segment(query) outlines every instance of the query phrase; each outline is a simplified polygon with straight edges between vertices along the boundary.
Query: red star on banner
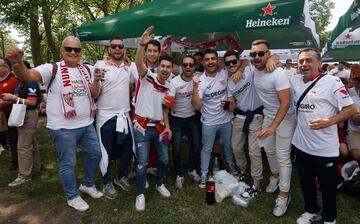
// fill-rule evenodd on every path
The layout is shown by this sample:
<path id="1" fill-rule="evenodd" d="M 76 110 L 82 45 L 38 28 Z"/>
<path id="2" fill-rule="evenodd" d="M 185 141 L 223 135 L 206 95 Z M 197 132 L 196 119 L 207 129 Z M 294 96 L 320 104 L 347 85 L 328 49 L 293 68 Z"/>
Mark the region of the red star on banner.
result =
<path id="1" fill-rule="evenodd" d="M 266 8 L 262 8 L 263 12 L 264 10 L 263 16 L 270 15 L 272 16 L 273 14 L 273 10 L 276 9 L 276 6 L 272 6 L 269 2 Z"/>
<path id="2" fill-rule="evenodd" d="M 351 33 L 350 35 L 349 33 L 345 35 L 345 37 L 346 39 L 350 39 L 351 37 Z"/>

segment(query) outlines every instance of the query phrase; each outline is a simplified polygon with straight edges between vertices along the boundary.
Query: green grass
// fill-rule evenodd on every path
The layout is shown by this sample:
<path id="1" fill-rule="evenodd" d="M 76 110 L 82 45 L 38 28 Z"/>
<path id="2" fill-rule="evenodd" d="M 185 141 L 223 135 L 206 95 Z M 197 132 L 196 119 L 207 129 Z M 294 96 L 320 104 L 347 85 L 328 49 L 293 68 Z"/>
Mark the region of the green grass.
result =
<path id="1" fill-rule="evenodd" d="M 42 121 L 38 131 L 37 137 L 41 153 L 43 168 L 41 173 L 35 175 L 32 181 L 22 186 L 10 188 L 6 185 L 16 177 L 16 172 L 11 172 L 7 169 L 10 159 L 10 153 L 3 153 L 0 157 L 0 191 L 20 195 L 26 199 L 45 204 L 54 215 L 64 211 L 71 212 L 76 218 L 73 223 L 186 223 L 240 223 L 244 224 L 251 223 L 295 223 L 296 218 L 303 212 L 303 201 L 297 177 L 297 169 L 293 169 L 291 192 L 292 196 L 292 201 L 286 215 L 281 218 L 277 218 L 272 215 L 272 210 L 276 194 L 263 193 L 254 200 L 247 209 L 232 204 L 231 200 L 227 199 L 221 203 L 210 206 L 205 203 L 205 192 L 186 177 L 184 188 L 180 190 L 175 189 L 172 159 L 170 159 L 168 175 L 166 185 L 171 193 L 171 198 L 163 198 L 154 190 L 155 180 L 153 176 L 149 175 L 150 187 L 146 192 L 146 211 L 141 213 L 135 212 L 135 179 L 130 179 L 134 189 L 130 192 L 125 192 L 118 188 L 119 198 L 115 200 L 110 200 L 103 198 L 95 200 L 85 195 L 82 197 L 90 204 L 90 210 L 84 213 L 76 212 L 67 206 L 63 191 L 58 177 L 57 166 L 58 165 L 56 151 Z M 353 198 L 343 194 L 338 194 L 338 223 L 360 223 L 360 198 Z M 82 167 L 82 154 L 80 151 L 78 158 L 77 176 L 79 184 L 83 176 Z M 264 158 L 265 176 L 263 186 L 267 183 L 268 171 L 267 163 Z M 98 190 L 102 188 L 102 178 L 98 172 L 97 181 Z M 171 158 L 171 151 L 168 156 Z"/>

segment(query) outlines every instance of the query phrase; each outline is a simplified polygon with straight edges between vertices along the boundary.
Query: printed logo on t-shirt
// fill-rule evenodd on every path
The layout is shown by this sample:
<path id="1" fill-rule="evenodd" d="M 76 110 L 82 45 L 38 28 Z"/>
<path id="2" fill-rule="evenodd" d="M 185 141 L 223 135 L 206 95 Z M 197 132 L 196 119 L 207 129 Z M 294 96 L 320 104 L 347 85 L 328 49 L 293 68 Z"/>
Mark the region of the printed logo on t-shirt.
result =
<path id="1" fill-rule="evenodd" d="M 210 93 L 205 93 L 204 96 L 207 97 L 212 98 L 220 96 L 226 92 L 226 89 L 221 90 Z"/>
<path id="2" fill-rule="evenodd" d="M 88 95 L 88 93 L 82 81 L 80 80 L 74 80 L 72 81 L 73 93 L 73 97 L 77 97 L 86 96 Z"/>
<path id="3" fill-rule="evenodd" d="M 235 97 L 239 95 L 247 89 L 249 89 L 247 88 L 251 85 L 250 82 L 248 82 L 239 89 L 235 91 L 232 95 Z"/>
<path id="4" fill-rule="evenodd" d="M 37 89 L 32 88 L 28 88 L 29 92 L 32 93 L 36 93 Z"/>
<path id="5" fill-rule="evenodd" d="M 341 93 L 342 97 L 342 99 L 345 99 L 350 97 L 346 89 L 344 88 L 346 87 L 341 87 L 334 92 L 336 93 L 337 92 Z"/>

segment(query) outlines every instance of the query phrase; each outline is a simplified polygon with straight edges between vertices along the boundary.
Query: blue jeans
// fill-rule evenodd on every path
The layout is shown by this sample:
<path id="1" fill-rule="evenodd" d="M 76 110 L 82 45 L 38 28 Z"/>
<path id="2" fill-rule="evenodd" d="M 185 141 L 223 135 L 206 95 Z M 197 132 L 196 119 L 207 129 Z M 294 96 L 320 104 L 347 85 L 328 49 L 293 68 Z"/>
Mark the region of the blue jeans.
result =
<path id="1" fill-rule="evenodd" d="M 68 201 L 78 196 L 79 194 L 77 187 L 75 171 L 76 161 L 76 151 L 78 146 L 85 152 L 84 165 L 84 176 L 83 185 L 90 187 L 94 185 L 96 170 L 99 164 L 101 157 L 101 151 L 97 135 L 94 127 L 92 124 L 85 127 L 74 129 L 65 129 L 53 130 L 49 129 L 49 134 L 53 137 L 59 157 L 59 173 L 61 182 Z"/>
<path id="2" fill-rule="evenodd" d="M 173 148 L 173 157 L 176 175 L 183 176 L 183 168 L 182 149 L 183 151 L 182 144 L 182 138 L 183 134 L 187 135 L 189 143 L 189 156 L 188 171 L 190 172 L 196 169 L 196 165 L 197 159 L 198 154 L 197 154 L 200 143 L 199 132 L 200 127 L 196 115 L 186 118 L 182 118 L 174 116 L 171 116 L 170 119 L 171 128 L 173 137 L 172 136 Z"/>
<path id="3" fill-rule="evenodd" d="M 120 133 L 116 132 L 116 123 L 117 117 L 115 116 L 104 123 L 100 130 L 102 143 L 104 146 L 109 156 L 109 164 L 107 169 L 107 173 L 103 177 L 105 185 L 112 182 L 111 166 L 110 159 L 119 159 L 118 179 L 123 177 L 127 176 L 129 163 L 132 156 L 132 139 L 130 129 L 127 135 Z M 119 135 L 123 135 L 120 137 L 124 139 L 119 140 Z"/>
<path id="4" fill-rule="evenodd" d="M 159 136 L 157 132 L 156 127 L 147 127 L 144 137 L 139 131 L 135 130 L 134 133 L 136 148 L 137 164 L 136 171 L 136 175 L 137 195 L 144 194 L 145 190 L 145 187 L 147 172 L 146 173 L 149 158 L 150 142 L 152 140 L 154 140 L 156 147 L 157 152 L 157 156 L 159 161 L 157 168 L 156 186 L 159 186 L 163 184 L 165 179 L 167 166 L 168 162 L 168 149 L 167 145 L 159 141 Z"/>
<path id="5" fill-rule="evenodd" d="M 201 153 L 201 172 L 203 173 L 207 173 L 208 171 L 209 163 L 213 146 L 213 145 L 217 132 L 219 132 L 220 136 L 220 137 L 223 141 L 226 161 L 229 167 L 233 165 L 233 155 L 231 146 L 231 142 L 232 128 L 231 121 L 228 122 L 223 124 L 215 125 L 208 125 L 202 124 L 202 141 L 203 147 Z"/>

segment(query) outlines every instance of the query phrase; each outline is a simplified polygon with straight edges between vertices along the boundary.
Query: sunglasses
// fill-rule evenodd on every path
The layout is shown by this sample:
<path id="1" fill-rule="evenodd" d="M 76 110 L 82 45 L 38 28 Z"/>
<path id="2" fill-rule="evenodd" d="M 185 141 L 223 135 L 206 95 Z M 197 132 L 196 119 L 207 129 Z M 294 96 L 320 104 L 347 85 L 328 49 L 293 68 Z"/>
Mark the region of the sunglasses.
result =
<path id="1" fill-rule="evenodd" d="M 236 65 L 238 61 L 236 60 L 232 60 L 228 61 L 226 61 L 223 63 L 227 66 L 234 65 Z"/>
<path id="2" fill-rule="evenodd" d="M 70 52 L 74 51 L 76 53 L 80 53 L 82 49 L 80 48 L 66 47 L 64 47 L 65 51 L 70 53 Z"/>
<path id="3" fill-rule="evenodd" d="M 268 52 L 270 51 L 260 51 L 258 52 L 251 52 L 249 53 L 250 57 L 256 57 L 258 55 L 260 57 L 262 57 Z"/>
<path id="4" fill-rule="evenodd" d="M 191 63 L 185 63 L 181 64 L 183 65 L 183 67 L 187 68 L 185 67 L 190 67 L 191 68 L 195 66 L 195 64 Z"/>
<path id="5" fill-rule="evenodd" d="M 118 49 L 123 49 L 124 47 L 124 45 L 122 44 L 112 44 L 109 46 L 113 49 L 120 48 Z"/>

